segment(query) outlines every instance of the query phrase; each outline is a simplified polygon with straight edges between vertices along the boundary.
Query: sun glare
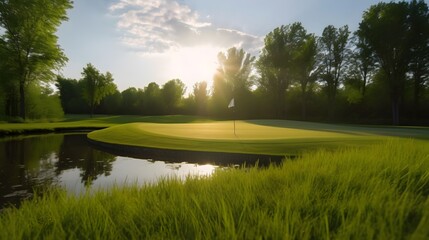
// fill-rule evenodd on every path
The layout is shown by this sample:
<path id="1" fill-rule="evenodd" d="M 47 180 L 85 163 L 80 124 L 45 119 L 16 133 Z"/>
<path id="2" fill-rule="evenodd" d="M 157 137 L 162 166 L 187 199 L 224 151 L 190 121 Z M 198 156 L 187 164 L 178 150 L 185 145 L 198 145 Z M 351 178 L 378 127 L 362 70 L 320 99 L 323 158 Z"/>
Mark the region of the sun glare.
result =
<path id="1" fill-rule="evenodd" d="M 169 75 L 174 76 L 174 78 L 178 78 L 186 84 L 188 93 L 192 92 L 193 86 L 196 82 L 206 81 L 211 88 L 212 83 L 212 79 L 217 67 L 217 54 L 222 50 L 211 46 L 198 46 L 196 47 L 192 47 L 182 48 L 170 54 L 170 60 Z"/>

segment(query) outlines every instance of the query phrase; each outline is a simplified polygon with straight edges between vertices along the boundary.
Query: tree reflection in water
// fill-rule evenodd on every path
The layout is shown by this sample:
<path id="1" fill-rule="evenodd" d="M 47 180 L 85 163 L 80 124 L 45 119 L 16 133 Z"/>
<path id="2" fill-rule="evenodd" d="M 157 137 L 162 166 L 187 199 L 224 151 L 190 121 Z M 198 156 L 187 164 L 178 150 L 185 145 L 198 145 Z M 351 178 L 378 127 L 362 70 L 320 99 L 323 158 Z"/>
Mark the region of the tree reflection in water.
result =
<path id="1" fill-rule="evenodd" d="M 118 184 L 122 186 L 133 184 L 143 185 L 149 183 L 154 183 L 161 179 L 168 177 L 176 177 L 184 179 L 190 176 L 207 176 L 212 174 L 218 166 L 229 166 L 233 164 L 242 164 L 247 161 L 246 167 L 253 162 L 257 162 L 258 156 L 216 153 L 209 153 L 182 151 L 150 150 L 139 149 L 139 156 L 133 157 L 125 157 L 119 153 L 108 153 L 101 149 L 97 149 L 87 141 L 86 134 L 78 134 L 59 134 L 37 135 L 22 137 L 0 138 L 0 209 L 11 203 L 17 205 L 24 199 L 32 196 L 35 188 L 38 192 L 43 192 L 47 187 L 58 186 L 71 194 L 81 194 L 89 185 L 93 189 L 107 189 Z"/>
<path id="2" fill-rule="evenodd" d="M 100 176 L 109 176 L 112 170 L 112 164 L 115 160 L 116 156 L 92 148 L 87 144 L 85 135 L 80 134 L 78 135 L 65 135 L 58 154 L 58 160 L 56 164 L 56 170 L 57 175 L 61 175 L 62 171 L 76 168 L 81 170 L 80 171 L 81 182 L 88 186 L 89 185 Z"/>
<path id="3" fill-rule="evenodd" d="M 91 148 L 87 143 L 85 134 L 50 134 L 44 135 L 8 138 L 0 139 L 0 209 L 9 203 L 17 204 L 21 200 L 32 196 L 35 190 L 42 191 L 47 187 L 60 184 L 59 176 L 66 170 L 73 169 L 79 169 L 81 181 L 84 185 L 88 186 L 101 175 L 109 176 L 112 170 L 112 162 L 116 160 L 116 156 Z"/>
<path id="4" fill-rule="evenodd" d="M 43 188 L 47 185 L 55 185 L 57 182 L 56 174 L 53 167 L 57 161 L 56 154 L 63 139 L 63 135 L 41 135 L 43 136 L 24 137 L 5 139 L 0 139 L 0 195 L 1 193 L 0 207 L 8 203 L 12 203 L 25 198 L 31 197 L 34 191 Z"/>

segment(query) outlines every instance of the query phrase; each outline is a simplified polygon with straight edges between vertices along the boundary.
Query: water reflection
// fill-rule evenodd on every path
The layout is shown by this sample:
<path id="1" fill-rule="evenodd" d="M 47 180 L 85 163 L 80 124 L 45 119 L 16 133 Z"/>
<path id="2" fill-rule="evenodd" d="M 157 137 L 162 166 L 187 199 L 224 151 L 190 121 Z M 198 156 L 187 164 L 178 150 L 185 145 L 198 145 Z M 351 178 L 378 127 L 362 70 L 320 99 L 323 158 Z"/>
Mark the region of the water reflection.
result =
<path id="1" fill-rule="evenodd" d="M 58 161 L 55 166 L 57 175 L 61 174 L 64 170 L 73 169 L 80 169 L 80 180 L 86 185 L 95 180 L 100 176 L 109 176 L 112 170 L 112 162 L 116 161 L 116 156 L 95 149 L 88 146 L 85 135 L 80 134 L 78 135 L 65 135 L 58 153 Z"/>
<path id="2" fill-rule="evenodd" d="M 34 138 L 15 138 L 5 141 L 0 142 L 0 192 L 3 197 L 13 202 L 31 196 L 33 187 L 37 187 L 43 184 L 55 184 L 55 175 L 54 167 L 56 160 L 54 152 L 58 150 L 63 138 L 60 134 L 53 136 L 42 136 L 36 139 Z"/>
<path id="3" fill-rule="evenodd" d="M 173 176 L 184 179 L 189 176 L 199 176 L 212 174 L 218 166 L 229 166 L 233 164 L 242 164 L 246 162 L 247 166 L 254 164 L 261 156 L 254 156 L 238 154 L 206 153 L 146 149 L 146 150 L 139 149 L 130 156 L 118 156 L 123 154 L 116 152 L 109 152 L 102 148 L 95 148 L 86 140 L 86 134 L 54 134 L 0 139 L 0 209 L 9 204 L 17 204 L 24 199 L 32 196 L 34 190 L 41 191 L 50 186 L 60 186 L 70 193 L 78 194 L 84 191 L 89 187 L 92 189 L 107 188 L 118 185 L 154 183 L 160 179 Z M 259 162 L 259 166 L 270 163 L 270 161 Z"/>
<path id="4" fill-rule="evenodd" d="M 21 200 L 32 196 L 34 190 L 41 191 L 48 186 L 60 186 L 70 193 L 82 193 L 89 185 L 93 188 L 108 188 L 114 185 L 139 184 L 152 183 L 163 177 L 173 176 L 183 178 L 189 175 L 210 175 L 218 166 L 207 164 L 202 165 L 183 162 L 177 163 L 117 156 L 94 148 L 88 144 L 85 134 L 51 134 L 47 135 L 8 138 L 0 139 L 0 209 L 8 204 L 18 204 Z"/>

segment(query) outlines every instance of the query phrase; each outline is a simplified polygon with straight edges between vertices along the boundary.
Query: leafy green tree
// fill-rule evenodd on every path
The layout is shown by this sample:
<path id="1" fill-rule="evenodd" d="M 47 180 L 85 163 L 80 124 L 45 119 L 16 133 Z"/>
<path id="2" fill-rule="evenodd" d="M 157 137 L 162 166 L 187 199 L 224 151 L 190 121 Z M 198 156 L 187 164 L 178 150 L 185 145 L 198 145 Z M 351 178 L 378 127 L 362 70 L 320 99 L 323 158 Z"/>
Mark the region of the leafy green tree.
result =
<path id="1" fill-rule="evenodd" d="M 141 94 L 138 93 L 142 91 L 139 89 L 137 89 L 133 87 L 131 87 L 121 92 L 122 98 L 122 111 L 120 111 L 124 114 L 138 114 L 142 112 L 141 99 Z"/>
<path id="2" fill-rule="evenodd" d="M 304 121 L 306 119 L 307 111 L 307 106 L 308 96 L 313 84 L 314 84 L 317 79 L 318 74 L 317 63 L 317 58 L 318 52 L 316 39 L 313 34 L 305 34 L 305 38 L 299 40 L 300 44 L 293 55 L 293 66 L 292 70 L 294 78 L 300 87 L 301 93 L 301 117 Z"/>
<path id="3" fill-rule="evenodd" d="M 429 81 L 429 14 L 428 5 L 423 1 L 414 0 L 409 2 L 408 8 L 409 14 L 408 20 L 410 35 L 410 45 L 411 56 L 409 70 L 412 74 L 413 94 L 413 109 L 414 117 L 419 117 L 420 111 L 422 113 L 420 104 L 423 93 L 425 87 L 425 83 Z"/>
<path id="4" fill-rule="evenodd" d="M 4 44 L 2 44 L 10 62 L 10 69 L 13 73 L 13 80 L 17 82 L 19 97 L 19 114 L 24 120 L 26 116 L 25 99 L 26 87 L 30 81 L 46 81 L 54 79 L 55 75 L 55 70 L 62 66 L 67 59 L 58 45 L 56 33 L 58 27 L 62 21 L 67 20 L 66 11 L 72 7 L 72 2 L 68 0 L 0 0 L 0 25 L 5 31 L 2 37 Z"/>
<path id="5" fill-rule="evenodd" d="M 89 109 L 83 96 L 84 87 L 83 82 L 79 81 L 75 79 L 67 79 L 63 77 L 57 76 L 56 86 L 59 92 L 61 103 L 63 109 L 66 114 L 81 114 L 88 113 Z"/>
<path id="6" fill-rule="evenodd" d="M 151 82 L 144 88 L 143 101 L 143 113 L 147 115 L 159 115 L 164 113 L 163 105 L 163 101 L 161 97 L 161 91 L 160 87 L 157 83 L 153 82 Z"/>
<path id="7" fill-rule="evenodd" d="M 123 107 L 122 102 L 122 97 L 121 93 L 117 90 L 115 90 L 113 94 L 107 95 L 100 103 L 96 111 L 100 113 L 101 114 L 121 114 L 122 112 Z"/>
<path id="8" fill-rule="evenodd" d="M 339 28 L 338 29 L 331 25 L 328 25 L 323 31 L 322 35 L 319 39 L 320 48 L 322 57 L 321 66 L 321 79 L 325 86 L 327 94 L 330 107 L 330 117 L 333 117 L 334 112 L 335 108 L 335 100 L 337 93 L 337 91 L 341 83 L 341 79 L 345 69 L 344 68 L 345 62 L 349 55 L 348 41 L 350 32 L 347 25 Z"/>
<path id="9" fill-rule="evenodd" d="M 195 104 L 196 110 L 196 114 L 201 115 L 206 115 L 207 113 L 207 107 L 209 95 L 208 96 L 207 82 L 203 81 L 204 82 L 199 82 L 194 84 L 193 91 L 193 96 Z"/>
<path id="10" fill-rule="evenodd" d="M 178 79 L 172 79 L 164 84 L 161 90 L 161 95 L 167 111 L 167 114 L 176 114 L 184 94 L 186 90 L 185 84 L 180 80 Z"/>
<path id="11" fill-rule="evenodd" d="M 313 68 L 309 66 L 299 66 L 298 62 L 308 61 L 307 63 L 311 65 L 309 57 L 313 47 L 309 41 L 305 50 L 306 38 L 309 36 L 301 23 L 297 22 L 292 24 L 276 28 L 265 37 L 264 42 L 265 44 L 260 57 L 257 63 L 257 67 L 260 75 L 259 84 L 261 88 L 265 90 L 270 99 L 271 106 L 274 106 L 275 116 L 281 118 L 285 116 L 285 97 L 287 89 L 292 83 L 294 78 L 298 78 L 305 90 L 307 87 L 307 81 L 311 79 L 304 77 L 312 71 L 306 72 L 305 68 Z"/>
<path id="12" fill-rule="evenodd" d="M 63 118 L 64 114 L 58 94 L 54 93 L 50 87 L 44 86 L 39 86 L 33 83 L 26 87 L 26 91 L 27 99 L 26 104 L 27 114 L 29 118 L 34 119 L 59 119 Z"/>
<path id="13" fill-rule="evenodd" d="M 410 34 L 408 20 L 409 16 L 408 11 L 408 4 L 405 2 L 391 2 L 389 3 L 380 3 L 372 6 L 364 13 L 362 22 L 360 24 L 357 33 L 359 37 L 365 40 L 376 55 L 379 63 L 385 74 L 391 101 L 392 117 L 392 123 L 395 125 L 399 124 L 399 106 L 403 97 L 406 79 L 406 74 L 408 71 L 408 65 L 411 59 L 410 50 L 410 41 L 409 36 Z"/>
<path id="14" fill-rule="evenodd" d="M 376 68 L 376 60 L 373 52 L 366 39 L 363 38 L 355 33 L 353 40 L 355 47 L 356 47 L 353 52 L 350 59 L 350 63 L 349 70 L 354 77 L 360 79 L 360 85 L 358 88 L 363 98 L 365 96 L 366 88 L 371 78 L 375 72 Z"/>
<path id="15" fill-rule="evenodd" d="M 239 115 L 244 115 L 247 107 L 246 101 L 250 91 L 250 88 L 253 84 L 251 76 L 252 67 L 256 57 L 253 57 L 242 49 L 238 49 L 234 47 L 229 49 L 228 49 L 226 53 L 222 52 L 218 53 L 218 60 L 219 66 L 214 77 L 213 95 L 213 99 L 217 113 L 222 115 L 226 114 L 228 104 L 232 98 L 234 98 L 235 104 L 235 108 Z"/>
<path id="16" fill-rule="evenodd" d="M 113 82 L 113 77 L 110 72 L 106 72 L 105 74 L 101 74 L 93 65 L 89 63 L 83 70 L 82 74 L 83 78 L 81 81 L 84 83 L 84 90 L 83 94 L 84 98 L 87 102 L 90 108 L 90 114 L 92 118 L 95 106 L 99 104 L 102 99 L 108 95 L 112 94 L 116 91 L 116 86 Z"/>

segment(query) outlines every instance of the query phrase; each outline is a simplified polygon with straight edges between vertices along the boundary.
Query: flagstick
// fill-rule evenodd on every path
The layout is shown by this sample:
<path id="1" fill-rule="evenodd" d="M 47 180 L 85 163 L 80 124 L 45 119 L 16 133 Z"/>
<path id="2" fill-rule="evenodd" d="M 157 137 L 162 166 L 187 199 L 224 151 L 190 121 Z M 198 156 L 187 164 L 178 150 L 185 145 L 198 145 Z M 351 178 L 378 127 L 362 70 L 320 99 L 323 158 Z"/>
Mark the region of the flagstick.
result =
<path id="1" fill-rule="evenodd" d="M 234 134 L 236 137 L 236 132 L 235 127 L 236 129 L 235 124 L 235 107 L 234 98 L 232 98 L 228 106 L 228 108 L 234 108 L 232 109 L 233 113 L 233 118 L 234 130 Z"/>
<path id="2" fill-rule="evenodd" d="M 234 129 L 234 136 L 236 136 L 236 127 L 235 112 L 235 105 L 233 111 L 233 115 Z"/>
<path id="3" fill-rule="evenodd" d="M 235 117 L 234 120 L 234 134 L 236 137 L 235 124 Z"/>

